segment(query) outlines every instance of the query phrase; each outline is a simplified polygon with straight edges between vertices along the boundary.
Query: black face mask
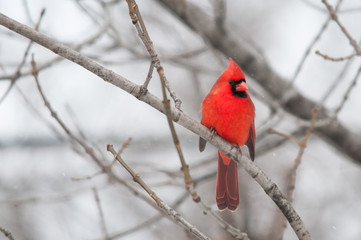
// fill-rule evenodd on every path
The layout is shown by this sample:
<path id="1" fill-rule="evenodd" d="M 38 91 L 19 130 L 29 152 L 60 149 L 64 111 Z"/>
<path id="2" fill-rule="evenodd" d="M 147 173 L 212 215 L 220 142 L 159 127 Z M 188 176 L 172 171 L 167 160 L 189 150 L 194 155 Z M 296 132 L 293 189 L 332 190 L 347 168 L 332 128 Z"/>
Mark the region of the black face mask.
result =
<path id="1" fill-rule="evenodd" d="M 247 98 L 247 95 L 245 91 L 237 91 L 236 89 L 237 85 L 241 83 L 242 82 L 246 82 L 245 79 L 241 79 L 239 80 L 230 80 L 229 83 L 231 87 L 232 95 L 236 97 L 243 98 Z"/>

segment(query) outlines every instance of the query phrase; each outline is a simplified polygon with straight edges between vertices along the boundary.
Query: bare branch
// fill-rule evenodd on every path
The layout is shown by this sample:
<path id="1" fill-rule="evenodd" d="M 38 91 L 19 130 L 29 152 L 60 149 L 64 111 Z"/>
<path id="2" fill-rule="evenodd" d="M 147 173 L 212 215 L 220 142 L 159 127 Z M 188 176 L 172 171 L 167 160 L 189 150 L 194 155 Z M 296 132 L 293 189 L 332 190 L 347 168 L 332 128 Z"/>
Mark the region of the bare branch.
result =
<path id="1" fill-rule="evenodd" d="M 292 135 L 284 133 L 271 129 L 270 129 L 269 133 L 274 134 L 276 134 L 289 139 L 297 143 L 298 147 L 299 145 L 299 150 L 293 166 L 289 173 L 289 177 L 288 186 L 286 194 L 287 199 L 292 203 L 293 201 L 293 194 L 295 189 L 297 170 L 301 163 L 301 160 L 307 146 L 307 144 L 311 136 L 313 135 L 317 117 L 318 113 L 318 111 L 315 107 L 312 111 L 312 119 L 309 128 L 307 128 L 305 136 L 303 139 L 299 140 L 295 137 Z M 279 231 L 279 235 L 278 239 L 282 239 L 284 234 L 284 232 L 287 226 L 285 221 L 283 217 L 282 220 L 282 227 Z"/>
<path id="2" fill-rule="evenodd" d="M 58 123 L 63 129 L 70 138 L 82 147 L 85 151 L 97 165 L 101 168 L 102 172 L 106 173 L 110 178 L 123 185 L 135 195 L 147 203 L 154 208 L 154 204 L 144 195 L 127 182 L 120 178 L 115 174 L 114 174 L 112 170 L 111 165 L 109 166 L 103 163 L 101 159 L 95 154 L 94 150 L 79 138 L 73 134 L 69 128 L 65 124 L 58 116 L 51 106 L 49 102 L 46 98 L 43 92 L 38 79 L 38 70 L 36 64 L 33 58 L 32 62 L 32 72 L 40 94 L 46 107 L 47 107 L 51 115 Z M 161 211 L 156 206 L 155 209 L 163 213 L 163 211 Z"/>
<path id="3" fill-rule="evenodd" d="M 337 108 L 336 108 L 334 112 L 335 116 L 337 116 L 337 115 L 341 110 L 348 99 L 351 92 L 354 87 L 355 87 L 360 75 L 361 71 L 361 66 L 360 66 L 353 80 L 347 89 L 343 96 L 342 100 Z"/>
<path id="4" fill-rule="evenodd" d="M 275 134 L 285 138 L 287 138 L 297 143 L 298 145 L 299 141 L 297 138 L 290 134 L 284 133 L 280 131 L 276 130 L 272 128 L 269 128 L 267 132 L 270 134 Z"/>
<path id="5" fill-rule="evenodd" d="M 104 236 L 107 240 L 108 237 L 108 234 L 105 221 L 104 214 L 100 201 L 99 195 L 98 191 L 96 187 L 94 187 L 92 188 L 94 195 L 94 196 L 97 206 L 100 218 L 101 226 L 102 231 Z"/>
<path id="6" fill-rule="evenodd" d="M 151 61 L 148 72 L 146 79 L 143 85 L 143 87 L 147 89 L 150 81 L 152 77 L 153 72 L 155 64 L 153 60 L 151 60 Z"/>
<path id="7" fill-rule="evenodd" d="M 123 231 L 111 234 L 106 240 L 119 239 L 117 238 L 123 237 L 129 234 L 139 230 L 145 227 L 152 225 L 163 218 L 165 216 L 162 214 L 157 214 L 143 221 L 138 223 L 134 226 L 124 230 Z M 188 193 L 186 192 L 180 195 L 172 205 L 175 209 L 176 208 L 181 204 L 182 204 L 188 195 Z"/>
<path id="8" fill-rule="evenodd" d="M 103 26 L 102 26 L 91 36 L 80 43 L 76 44 L 73 46 L 71 46 L 73 49 L 79 51 L 86 46 L 93 44 L 97 40 L 106 32 L 110 24 L 110 20 L 111 19 L 107 18 Z M 60 56 L 55 56 L 54 58 L 44 63 L 37 64 L 37 68 L 38 72 L 39 72 L 48 68 L 52 66 L 56 63 L 65 59 Z M 31 68 L 28 70 L 24 71 L 20 71 L 19 77 L 18 78 L 24 77 L 30 75 L 32 75 L 32 70 Z M 9 75 L 4 75 L 0 76 L 0 81 L 3 80 L 8 80 L 13 78 L 13 74 Z"/>
<path id="9" fill-rule="evenodd" d="M 343 25 L 339 20 L 337 15 L 335 11 L 331 5 L 329 4 L 327 0 L 322 0 L 322 2 L 326 7 L 329 12 L 330 16 L 331 17 L 333 21 L 335 21 L 340 28 L 341 30 L 348 39 L 350 43 L 354 49 L 357 55 L 361 55 L 361 48 L 358 44 L 356 40 L 354 39 Z M 342 0 L 340 0 L 341 3 Z"/>
<path id="10" fill-rule="evenodd" d="M 245 157 L 240 156 L 234 146 L 229 143 L 218 136 L 214 136 L 211 131 L 179 110 L 171 107 L 172 120 L 200 136 L 215 146 L 231 158 L 236 160 L 260 185 L 265 191 L 279 207 L 286 217 L 300 239 L 310 239 L 309 233 L 306 229 L 302 220 L 290 204 L 282 194 L 276 184 L 271 181 L 262 170 L 257 167 L 252 161 Z M 0 13 L 0 24 L 5 26 L 34 41 L 54 52 L 76 63 L 97 75 L 106 81 L 128 92 L 134 96 L 139 96 L 140 87 L 127 79 L 118 75 L 112 71 L 103 67 L 92 60 L 65 46 L 52 40 L 48 37 L 35 31 L 34 30 L 11 19 Z M 148 92 L 137 99 L 147 103 L 161 112 L 165 113 L 164 105 L 160 99 Z M 89 148 L 79 141 L 88 154 L 94 153 Z M 95 161 L 101 166 L 103 166 L 101 162 Z"/>
<path id="11" fill-rule="evenodd" d="M 331 57 L 325 54 L 324 54 L 317 50 L 318 51 L 315 51 L 316 54 L 322 57 L 326 60 L 334 61 L 335 62 L 349 60 L 356 56 L 358 56 L 354 53 L 347 56 L 334 58 L 335 57 Z"/>
<path id="12" fill-rule="evenodd" d="M 151 75 L 153 71 L 152 67 L 155 67 L 159 73 L 158 69 L 162 68 L 158 55 L 154 48 L 153 43 L 150 38 L 139 10 L 138 6 L 134 0 L 127 0 L 129 10 L 129 14 L 132 20 L 132 22 L 135 26 L 139 36 L 146 48 L 151 58 L 151 62 L 150 67 L 147 78 L 143 86 L 145 89 L 149 83 Z M 175 103 L 176 109 L 180 109 L 182 101 L 176 96 L 175 91 L 171 89 L 170 85 L 167 79 L 163 73 L 162 80 L 165 86 L 168 90 Z M 144 93 L 144 89 L 141 93 L 142 94 Z"/>
<path id="13" fill-rule="evenodd" d="M 84 176 L 74 177 L 69 178 L 73 181 L 81 181 L 93 179 L 93 178 L 98 176 L 104 174 L 104 171 L 100 171 L 96 172 L 92 174 Z"/>
<path id="14" fill-rule="evenodd" d="M 121 232 L 119 232 L 112 234 L 108 237 L 107 236 L 106 240 L 118 239 L 132 233 L 137 231 L 145 227 L 152 225 L 163 218 L 165 216 L 161 214 L 158 214 L 145 220 L 143 220 L 133 227 L 131 227 Z M 104 240 L 103 238 L 99 238 L 99 240 Z"/>
<path id="15" fill-rule="evenodd" d="M 8 88 L 0 99 L 0 105 L 7 96 L 13 87 L 16 81 L 21 75 L 21 70 L 25 64 L 25 63 L 31 47 L 33 43 L 32 39 L 28 44 L 26 49 L 23 55 L 22 61 L 20 63 L 14 73 L 9 79 L 10 79 L 10 84 Z M 42 9 L 41 13 L 34 29 L 35 29 L 37 32 L 40 25 L 40 24 L 45 12 L 45 9 Z"/>
<path id="16" fill-rule="evenodd" d="M 325 92 L 324 96 L 321 99 L 319 103 L 321 105 L 325 104 L 326 101 L 342 82 L 345 78 L 346 77 L 344 77 L 348 70 L 349 70 L 352 63 L 355 59 L 356 58 L 352 58 L 348 61 L 347 61 L 343 68 L 340 72 L 334 79 L 328 88 Z M 359 42 L 360 43 L 361 43 L 360 39 Z"/>
<path id="17" fill-rule="evenodd" d="M 124 161 L 121 157 L 122 156 L 118 155 L 111 144 L 107 144 L 107 150 L 113 154 L 114 158 L 116 158 L 120 164 L 124 167 L 133 178 L 133 180 L 141 186 L 163 211 L 164 211 L 171 217 L 175 219 L 175 221 L 193 235 L 199 239 L 209 239 L 208 237 L 201 232 L 195 227 L 191 224 L 172 208 L 169 206 L 162 200 L 157 196 L 155 192 L 153 192 L 151 188 L 143 181 L 139 174 L 135 173 Z"/>
<path id="18" fill-rule="evenodd" d="M 321 27 L 318 33 L 311 42 L 307 48 L 302 58 L 293 75 L 289 84 L 291 84 L 288 86 L 292 86 L 294 84 L 306 61 L 311 52 L 312 49 L 315 45 L 320 39 L 323 33 L 324 33 L 328 26 L 330 22 L 331 18 L 329 17 L 324 23 Z M 287 101 L 285 98 L 283 101 Z"/>

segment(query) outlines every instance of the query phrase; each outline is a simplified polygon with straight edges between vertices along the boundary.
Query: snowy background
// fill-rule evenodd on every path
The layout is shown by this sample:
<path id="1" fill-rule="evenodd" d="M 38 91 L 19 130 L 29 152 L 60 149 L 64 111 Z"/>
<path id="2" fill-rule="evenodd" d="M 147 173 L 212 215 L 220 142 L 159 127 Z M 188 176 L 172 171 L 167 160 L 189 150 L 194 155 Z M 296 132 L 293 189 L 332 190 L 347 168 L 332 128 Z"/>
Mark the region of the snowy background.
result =
<path id="1" fill-rule="evenodd" d="M 44 105 L 31 75 L 23 75 L 0 104 L 0 226 L 11 232 L 16 239 L 104 239 L 94 189 L 98 193 L 108 236 L 122 235 L 113 239 L 182 239 L 191 238 L 184 230 L 164 217 L 128 234 L 124 232 L 157 215 L 155 209 L 121 185 L 102 174 L 83 180 L 74 180 L 98 173 L 100 168 L 77 146 L 73 144 L 51 116 Z M 118 149 L 129 137 L 133 139 L 122 155 L 125 161 L 138 172 L 159 196 L 207 235 L 215 239 L 231 239 L 212 218 L 206 217 L 185 191 L 178 158 L 171 137 L 165 116 L 123 91 L 107 83 L 73 63 L 62 60 L 41 71 L 39 78 L 45 94 L 56 112 L 72 131 L 92 145 L 105 161 L 112 162 L 112 156 L 106 150 L 106 144 L 111 143 Z M 129 17 L 127 4 L 123 1 L 117 1 L 109 7 L 107 14 L 98 0 L 81 1 L 13 0 L 0 2 L 0 12 L 20 22 L 33 27 L 37 21 L 42 8 L 47 9 L 40 25 L 40 32 L 68 45 L 74 46 L 95 35 L 104 24 L 106 15 L 111 19 L 111 28 L 93 43 L 83 47 L 81 52 L 137 84 L 142 84 L 148 72 L 149 59 Z M 319 137 L 315 135 L 309 143 L 298 171 L 294 205 L 314 239 L 332 239 L 356 240 L 361 238 L 361 169 L 359 165 Z M 274 70 L 286 79 L 291 79 L 307 48 L 329 15 L 321 1 L 239 1 L 226 1 L 227 11 L 226 23 L 240 36 L 255 44 Z M 183 102 L 182 110 L 196 120 L 200 120 L 200 106 L 202 100 L 226 66 L 227 58 L 207 45 L 198 34 L 193 32 L 156 1 L 137 1 L 150 35 L 158 52 L 171 85 Z M 353 52 L 349 42 L 335 23 L 331 22 L 307 59 L 295 83 L 295 87 L 307 97 L 319 101 L 327 92 L 329 87 L 348 62 L 328 62 L 313 52 L 318 50 L 331 56 L 344 56 Z M 241 206 L 235 213 L 221 212 L 224 218 L 250 235 L 251 239 L 268 239 L 278 209 L 260 187 L 240 168 L 239 172 L 241 197 Z M 194 179 L 205 177 L 197 185 L 197 189 L 204 202 L 215 208 L 215 194 L 216 149 L 209 144 L 204 154 L 198 152 L 198 137 L 184 128 L 176 126 L 185 156 Z M 29 40 L 0 27 L 0 98 L 7 91 L 10 81 L 4 77 L 13 74 L 21 60 Z M 256 164 L 284 190 L 288 173 L 298 152 L 298 146 L 287 140 L 283 145 L 256 157 Z M 337 118 L 361 137 L 361 85 L 357 84 Z M 345 0 L 341 7 L 340 18 L 355 39 L 361 39 L 361 1 Z M 339 85 L 324 104 L 331 109 L 338 105 L 361 64 L 360 58 L 355 57 Z M 30 51 L 39 65 L 57 57 L 51 52 L 35 44 Z M 254 98 L 257 111 L 256 127 L 269 117 L 268 105 L 260 99 Z M 295 129 L 296 122 L 287 117 L 274 128 L 289 132 Z M 142 191 L 131 179 L 127 172 L 116 164 L 113 169 L 120 177 Z M 149 87 L 151 92 L 161 97 L 159 80 L 155 73 Z M 213 14 L 212 1 L 203 1 L 199 4 L 208 14 Z M 288 225 L 284 239 L 297 239 Z M 202 53 L 187 58 L 179 57 L 185 53 L 198 50 Z M 28 56 L 23 72 L 30 71 L 30 61 Z M 275 138 L 265 138 L 261 145 Z M 253 79 L 248 75 L 251 87 Z M 180 205 L 175 203 L 184 198 Z M 6 239 L 1 233 L 0 239 Z"/>

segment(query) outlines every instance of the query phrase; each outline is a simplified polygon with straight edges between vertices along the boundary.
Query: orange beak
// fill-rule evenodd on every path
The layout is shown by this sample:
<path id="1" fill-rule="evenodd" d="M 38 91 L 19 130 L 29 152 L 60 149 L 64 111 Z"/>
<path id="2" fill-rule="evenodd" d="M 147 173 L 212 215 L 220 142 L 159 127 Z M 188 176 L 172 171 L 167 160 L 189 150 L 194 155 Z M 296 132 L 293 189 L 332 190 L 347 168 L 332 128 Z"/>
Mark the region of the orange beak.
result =
<path id="1" fill-rule="evenodd" d="M 245 82 L 243 80 L 241 83 L 236 86 L 236 91 L 239 92 L 243 92 L 247 90 L 248 90 L 248 88 Z"/>

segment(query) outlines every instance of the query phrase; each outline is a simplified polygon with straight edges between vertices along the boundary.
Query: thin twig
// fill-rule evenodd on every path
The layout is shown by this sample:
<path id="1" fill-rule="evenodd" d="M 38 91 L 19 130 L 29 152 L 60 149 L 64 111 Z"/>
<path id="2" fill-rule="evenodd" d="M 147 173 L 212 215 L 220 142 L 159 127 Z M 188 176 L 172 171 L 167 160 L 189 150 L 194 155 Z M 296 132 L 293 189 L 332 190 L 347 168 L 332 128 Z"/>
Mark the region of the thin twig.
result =
<path id="1" fill-rule="evenodd" d="M 347 101 L 352 90 L 356 85 L 359 77 L 361 73 L 361 66 L 360 66 L 354 78 L 348 87 L 343 96 L 341 101 L 338 106 L 337 106 L 333 112 L 332 116 L 329 117 L 330 122 L 334 122 L 337 118 L 338 114 L 342 109 Z M 337 84 L 341 81 L 342 77 L 347 70 L 351 64 L 351 61 L 348 61 L 344 68 L 340 74 L 335 80 L 328 90 L 325 95 L 322 99 L 320 103 L 321 104 L 323 104 L 330 95 L 333 90 L 335 89 Z"/>
<path id="2" fill-rule="evenodd" d="M 152 77 L 153 72 L 155 63 L 154 62 L 152 59 L 151 61 L 148 72 L 147 77 L 144 83 L 143 82 L 143 87 L 147 89 L 150 81 Z"/>
<path id="3" fill-rule="evenodd" d="M 28 2 L 27 0 L 23 0 L 23 2 L 22 0 L 23 4 L 27 18 L 29 23 L 32 25 L 34 22 L 31 16 L 31 15 Z"/>
<path id="4" fill-rule="evenodd" d="M 351 35 L 339 20 L 337 15 L 335 11 L 332 6 L 332 5 L 329 4 L 327 0 L 322 0 L 322 2 L 326 7 L 329 12 L 330 16 L 331 17 L 333 21 L 335 21 L 340 28 L 341 30 L 348 39 L 350 43 L 350 44 L 354 49 L 357 55 L 361 55 L 361 48 L 358 44 L 357 42 Z M 339 0 L 341 1 L 343 0 Z"/>
<path id="5" fill-rule="evenodd" d="M 351 54 L 347 56 L 334 58 L 322 53 L 318 50 L 314 52 L 316 53 L 314 54 L 316 54 L 322 57 L 326 60 L 335 61 L 333 62 L 342 61 L 349 60 L 358 55 L 355 53 Z"/>
<path id="6" fill-rule="evenodd" d="M 15 84 L 16 80 L 21 76 L 21 70 L 25 64 L 26 60 L 33 42 L 34 41 L 30 40 L 25 51 L 23 55 L 22 61 L 20 63 L 14 73 L 10 78 L 10 84 L 9 86 L 3 95 L 0 99 L 0 105 L 8 95 L 11 90 Z M 34 29 L 36 31 L 38 31 L 41 21 L 42 20 L 45 13 L 45 9 L 42 9 L 37 23 Z"/>
<path id="7" fill-rule="evenodd" d="M 104 174 L 104 171 L 100 170 L 102 171 L 99 171 L 89 175 L 76 177 L 71 177 L 70 179 L 73 181 L 80 181 L 89 180 L 94 178 L 100 175 Z"/>
<path id="8" fill-rule="evenodd" d="M 124 141 L 120 149 L 119 149 L 117 154 L 120 155 L 123 153 L 124 149 L 128 147 L 130 144 L 132 140 L 132 138 L 130 137 L 125 141 Z M 111 167 L 118 161 L 114 158 L 112 162 L 109 165 L 109 167 Z"/>
<path id="9" fill-rule="evenodd" d="M 297 170 L 301 163 L 301 160 L 307 146 L 307 144 L 311 136 L 313 135 L 318 112 L 317 108 L 312 109 L 312 119 L 309 128 L 307 128 L 306 133 L 304 138 L 300 140 L 295 137 L 292 135 L 271 129 L 269 131 L 270 134 L 276 134 L 285 138 L 287 138 L 293 141 L 298 144 L 299 148 L 299 150 L 294 162 L 292 169 L 290 170 L 288 180 L 289 178 L 288 186 L 286 194 L 287 199 L 292 203 L 293 201 L 293 194 L 295 189 L 296 179 Z M 282 239 L 284 234 L 284 232 L 287 226 L 285 218 L 281 218 L 282 223 L 281 226 L 282 226 L 278 233 L 278 238 L 276 239 Z"/>
<path id="10" fill-rule="evenodd" d="M 150 38 L 141 15 L 139 11 L 138 5 L 136 4 L 135 0 L 127 0 L 129 10 L 129 14 L 131 18 L 132 22 L 135 26 L 139 36 L 146 48 L 151 58 L 150 68 L 154 67 L 158 69 L 158 68 L 162 68 L 158 55 L 154 48 L 153 43 Z M 166 87 L 175 103 L 175 107 L 180 110 L 182 101 L 177 97 L 175 91 L 171 89 L 170 85 L 166 77 L 164 76 L 163 80 Z M 143 88 L 147 89 L 146 88 L 149 83 L 150 79 L 149 75 L 152 74 L 153 70 L 149 70 L 148 73 L 147 78 L 144 84 L 143 83 Z M 144 90 L 140 93 L 144 95 Z"/>
<path id="11" fill-rule="evenodd" d="M 45 105 L 48 109 L 51 115 L 58 123 L 69 137 L 75 142 L 81 146 L 84 150 L 91 158 L 101 169 L 105 173 L 113 180 L 123 185 L 135 195 L 162 213 L 159 208 L 155 207 L 153 203 L 145 195 L 140 192 L 130 184 L 117 176 L 117 175 L 113 173 L 111 166 L 109 166 L 102 162 L 102 160 L 98 158 L 93 149 L 84 142 L 74 134 L 71 131 L 65 124 L 58 116 L 51 106 L 49 102 L 46 98 L 43 92 L 38 79 L 38 70 L 35 62 L 32 58 L 32 70 L 35 81 L 37 85 L 38 90 L 42 98 Z"/>
<path id="12" fill-rule="evenodd" d="M 296 176 L 296 172 L 301 162 L 301 159 L 305 150 L 307 146 L 307 144 L 311 136 L 313 135 L 318 112 L 317 108 L 314 108 L 312 112 L 312 118 L 310 126 L 306 131 L 306 135 L 303 139 L 298 141 L 297 143 L 299 146 L 299 151 L 297 156 L 294 162 L 294 165 L 291 171 L 290 176 L 290 181 L 287 192 L 287 197 L 289 201 L 293 202 L 293 193 L 295 188 Z"/>
<path id="13" fill-rule="evenodd" d="M 310 55 L 312 49 L 320 39 L 323 34 L 326 30 L 331 20 L 331 16 L 329 16 L 326 20 L 321 27 L 319 31 L 312 41 L 311 41 L 306 50 L 294 73 L 294 74 L 290 81 L 287 85 L 284 91 L 284 93 L 282 97 L 282 103 L 286 103 L 289 99 L 290 95 L 287 94 L 289 89 L 295 84 L 296 80 L 300 73 L 307 59 Z M 335 11 L 336 12 L 338 11 L 341 4 L 342 0 L 339 0 L 336 6 Z"/>
<path id="14" fill-rule="evenodd" d="M 270 128 L 266 131 L 270 134 L 275 134 L 285 138 L 287 138 L 297 143 L 299 143 L 299 140 L 297 138 L 290 134 L 284 133 L 280 131 L 276 130 L 272 128 Z"/>
<path id="15" fill-rule="evenodd" d="M 337 88 L 337 86 L 341 86 L 340 85 L 345 78 L 346 77 L 344 77 L 355 59 L 353 58 L 346 62 L 346 63 L 343 68 L 340 72 L 334 79 L 325 92 L 324 96 L 321 99 L 319 103 L 319 106 L 324 105 L 326 101 L 332 94 Z M 359 43 L 361 43 L 361 40 L 359 40 Z"/>
<path id="16" fill-rule="evenodd" d="M 37 107 L 33 105 L 31 101 L 29 100 L 27 96 L 19 87 L 20 86 L 15 85 L 15 90 L 18 91 L 18 92 L 23 99 L 25 103 L 26 103 L 28 107 L 27 109 L 33 112 L 33 116 L 35 116 L 39 118 L 44 124 L 46 126 L 52 131 L 58 140 L 63 141 L 64 139 L 59 130 L 47 119 L 42 115 Z"/>
<path id="17" fill-rule="evenodd" d="M 159 214 L 159 213 L 145 220 L 142 219 L 141 221 L 137 222 L 138 223 L 134 226 L 120 232 L 114 233 L 107 237 L 106 240 L 119 239 L 137 231 L 138 231 L 143 228 L 148 226 L 153 225 L 158 221 L 162 219 L 164 216 L 163 214 Z M 104 240 L 104 238 L 99 238 L 99 240 Z"/>
<path id="18" fill-rule="evenodd" d="M 349 97 L 350 94 L 353 89 L 356 85 L 360 75 L 361 71 L 361 66 L 360 66 L 353 80 L 349 86 L 344 94 L 342 99 L 338 107 L 335 109 L 334 114 L 336 117 L 338 114 L 344 106 Z"/>
<path id="19" fill-rule="evenodd" d="M 71 46 L 74 50 L 79 51 L 86 46 L 87 46 L 96 42 L 107 30 L 110 24 L 110 19 L 106 17 L 106 20 L 103 26 L 93 35 L 86 39 L 80 43 Z M 60 61 L 64 60 L 64 58 L 60 56 L 57 56 L 52 59 L 44 63 L 37 64 L 37 71 L 39 72 L 48 68 Z M 24 77 L 30 75 L 32 75 L 32 70 L 31 68 L 28 70 L 24 71 L 20 71 L 18 79 L 19 78 Z M 14 77 L 14 73 L 10 75 L 4 75 L 0 76 L 0 81 L 3 80 L 10 80 Z"/>
<path id="20" fill-rule="evenodd" d="M 159 198 L 156 194 L 143 180 L 140 176 L 140 175 L 134 172 L 126 163 L 121 157 L 122 156 L 118 155 L 111 144 L 107 144 L 107 150 L 113 154 L 114 158 L 116 158 L 119 163 L 124 167 L 133 178 L 133 180 L 141 186 L 156 203 L 158 207 L 162 209 L 164 211 L 171 217 L 179 224 L 186 229 L 186 230 L 199 239 L 209 239 L 208 237 L 201 232 L 194 226 L 191 224 L 172 208 L 165 203 L 164 201 Z"/>
<path id="21" fill-rule="evenodd" d="M 291 85 L 294 84 L 306 61 L 311 52 L 312 49 L 315 45 L 320 39 L 323 34 L 326 30 L 330 22 L 331 18 L 332 17 L 328 17 L 321 27 L 317 34 L 312 41 L 311 41 L 306 50 L 293 75 L 290 82 Z M 337 12 L 337 8 L 336 6 L 336 10 Z"/>
<path id="22" fill-rule="evenodd" d="M 109 237 L 105 221 L 104 214 L 101 204 L 98 191 L 96 187 L 94 187 L 92 188 L 94 195 L 94 196 L 97 206 L 100 218 L 101 223 L 101 227 L 103 234 L 106 240 Z"/>
<path id="23" fill-rule="evenodd" d="M 134 226 L 120 232 L 114 233 L 109 236 L 106 240 L 118 239 L 141 229 L 148 226 L 153 225 L 164 217 L 164 214 L 157 214 L 141 222 L 139 222 Z M 176 208 L 181 204 L 183 203 L 186 198 L 187 198 L 188 194 L 189 193 L 185 192 L 180 195 L 172 205 L 175 209 Z M 100 239 L 98 240 L 102 240 L 104 239 Z"/>

